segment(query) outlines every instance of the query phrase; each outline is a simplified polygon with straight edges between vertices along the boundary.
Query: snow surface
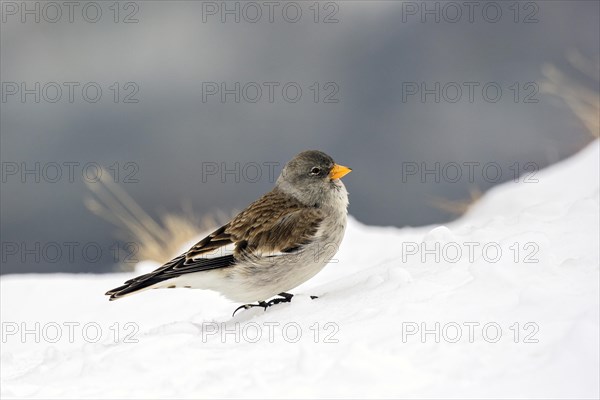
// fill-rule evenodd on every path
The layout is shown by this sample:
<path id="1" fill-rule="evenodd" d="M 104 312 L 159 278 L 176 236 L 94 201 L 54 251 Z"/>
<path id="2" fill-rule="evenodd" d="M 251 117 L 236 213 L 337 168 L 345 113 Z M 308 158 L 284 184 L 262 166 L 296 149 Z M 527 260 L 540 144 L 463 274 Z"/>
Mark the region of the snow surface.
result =
<path id="1" fill-rule="evenodd" d="M 3 398 L 39 397 L 54 398 L 348 397 L 473 398 L 599 398 L 599 147 L 598 140 L 573 157 L 537 173 L 537 183 L 510 182 L 492 189 L 467 215 L 444 227 L 398 228 L 369 227 L 351 219 L 344 243 L 332 263 L 314 278 L 294 291 L 297 295 L 291 303 L 240 312 L 231 318 L 235 305 L 214 292 L 183 289 L 150 291 L 109 304 L 102 293 L 132 276 L 131 272 L 106 275 L 14 275 L 1 277 L 2 350 L 1 355 L 1 394 Z M 156 267 L 147 262 L 139 266 L 140 270 Z M 103 336 L 94 343 L 97 327 Z M 461 248 L 462 256 L 456 259 L 456 248 Z M 71 338 L 67 324 L 74 324 Z"/>

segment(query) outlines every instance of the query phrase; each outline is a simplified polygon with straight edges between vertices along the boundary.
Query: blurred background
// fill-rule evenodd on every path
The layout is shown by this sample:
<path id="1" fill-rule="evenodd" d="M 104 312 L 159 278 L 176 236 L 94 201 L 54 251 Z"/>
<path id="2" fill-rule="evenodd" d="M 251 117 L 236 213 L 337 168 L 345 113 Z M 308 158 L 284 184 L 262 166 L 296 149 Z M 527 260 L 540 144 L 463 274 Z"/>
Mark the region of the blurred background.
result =
<path id="1" fill-rule="evenodd" d="M 600 10 L 598 1 L 465 2 L 337 1 L 218 2 L 158 1 L 35 2 L 1 1 L 0 54 L 1 107 L 0 120 L 2 274 L 40 272 L 109 272 L 145 258 L 168 259 L 183 242 L 219 223 L 271 188 L 284 163 L 303 149 L 320 149 L 354 170 L 344 180 L 350 194 L 350 214 L 365 224 L 403 227 L 443 223 L 457 217 L 486 190 L 503 182 L 536 183 L 535 172 L 578 151 L 597 135 L 599 21 Z"/>

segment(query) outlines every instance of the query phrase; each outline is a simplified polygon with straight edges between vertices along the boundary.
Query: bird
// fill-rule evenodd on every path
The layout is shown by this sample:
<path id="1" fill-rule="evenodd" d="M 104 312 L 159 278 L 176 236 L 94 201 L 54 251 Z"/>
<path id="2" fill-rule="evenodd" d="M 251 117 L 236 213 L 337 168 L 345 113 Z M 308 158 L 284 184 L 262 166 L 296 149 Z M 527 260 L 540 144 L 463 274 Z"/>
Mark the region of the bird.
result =
<path id="1" fill-rule="evenodd" d="M 347 223 L 348 193 L 341 179 L 353 169 L 336 163 L 329 155 L 317 150 L 302 151 L 285 164 L 273 188 L 234 217 L 230 221 L 199 241 L 186 252 L 176 257 L 152 272 L 130 279 L 120 286 L 106 292 L 111 301 L 150 289 L 167 288 L 183 288 L 206 289 L 217 291 L 232 301 L 244 304 L 234 311 L 256 307 L 268 308 L 273 305 L 291 301 L 293 295 L 288 292 L 314 276 L 323 269 L 338 250 L 343 238 Z"/>

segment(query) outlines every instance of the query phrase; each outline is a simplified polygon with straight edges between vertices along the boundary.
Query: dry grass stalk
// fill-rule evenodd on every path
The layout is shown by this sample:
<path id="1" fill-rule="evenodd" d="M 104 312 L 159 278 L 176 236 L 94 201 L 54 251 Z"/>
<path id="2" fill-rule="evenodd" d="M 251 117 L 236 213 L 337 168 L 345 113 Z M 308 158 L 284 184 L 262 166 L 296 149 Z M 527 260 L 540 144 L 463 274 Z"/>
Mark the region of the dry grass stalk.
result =
<path id="1" fill-rule="evenodd" d="M 141 260 L 151 260 L 160 263 L 166 262 L 182 250 L 182 246 L 218 226 L 220 221 L 226 218 L 226 214 L 208 215 L 201 218 L 196 217 L 190 205 L 184 206 L 183 213 L 174 213 L 166 212 L 162 214 L 160 223 L 154 220 L 128 193 L 112 180 L 109 173 L 103 171 L 101 180 L 96 183 L 86 183 L 91 195 L 84 200 L 86 207 L 95 214 L 113 224 L 118 228 L 118 234 L 121 239 L 135 243 L 138 247 L 137 258 Z M 123 270 L 135 267 L 131 264 L 121 266 Z"/>
<path id="2" fill-rule="evenodd" d="M 573 112 L 582 122 L 593 139 L 600 137 L 600 95 L 597 90 L 591 89 L 563 72 L 553 65 L 546 65 L 541 69 L 545 79 L 541 84 L 541 91 L 547 93 L 560 97 Z M 586 58 L 577 51 L 570 51 L 567 55 L 567 59 L 571 65 L 585 75 L 597 82 L 600 80 L 600 59 L 595 61 Z"/>

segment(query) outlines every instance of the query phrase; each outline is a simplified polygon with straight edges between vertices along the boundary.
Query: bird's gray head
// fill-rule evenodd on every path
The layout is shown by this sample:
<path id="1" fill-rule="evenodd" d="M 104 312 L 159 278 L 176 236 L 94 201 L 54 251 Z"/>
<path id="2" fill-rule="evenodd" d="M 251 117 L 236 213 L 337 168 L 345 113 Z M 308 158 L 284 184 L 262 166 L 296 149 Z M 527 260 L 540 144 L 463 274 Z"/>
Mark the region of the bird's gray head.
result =
<path id="1" fill-rule="evenodd" d="M 307 205 L 319 205 L 325 201 L 335 191 L 343 187 L 339 179 L 351 171 L 350 168 L 336 164 L 330 156 L 322 152 L 314 150 L 308 150 L 300 153 L 287 163 L 277 181 L 276 186 L 281 190 L 291 195 Z"/>

